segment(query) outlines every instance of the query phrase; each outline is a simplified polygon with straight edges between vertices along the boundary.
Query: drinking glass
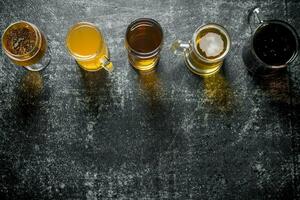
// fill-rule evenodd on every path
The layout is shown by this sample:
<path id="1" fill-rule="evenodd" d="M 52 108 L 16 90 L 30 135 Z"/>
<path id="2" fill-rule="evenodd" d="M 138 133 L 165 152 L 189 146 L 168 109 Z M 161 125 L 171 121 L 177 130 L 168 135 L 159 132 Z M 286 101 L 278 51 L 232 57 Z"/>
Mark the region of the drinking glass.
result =
<path id="1" fill-rule="evenodd" d="M 70 28 L 67 34 L 66 41 L 66 46 L 70 54 L 76 61 L 82 69 L 93 72 L 99 70 L 103 68 L 109 72 L 113 72 L 113 65 L 111 61 L 110 62 L 110 57 L 109 50 L 107 46 L 103 36 L 99 28 L 97 28 L 94 24 L 87 22 L 79 22 Z"/>
<path id="2" fill-rule="evenodd" d="M 246 42 L 243 48 L 242 57 L 248 71 L 253 75 L 260 77 L 268 77 L 276 75 L 283 71 L 285 71 L 290 64 L 297 58 L 299 49 L 299 37 L 295 29 L 291 25 L 284 21 L 272 19 L 270 20 L 263 20 L 262 16 L 260 16 L 260 10 L 257 6 L 256 8 L 252 9 L 248 16 L 248 23 L 250 27 L 252 33 L 250 38 Z"/>
<path id="3" fill-rule="evenodd" d="M 223 26 L 213 23 L 212 23 L 201 26 L 194 32 L 192 40 L 188 42 L 184 42 L 180 40 L 176 40 L 172 45 L 171 49 L 174 54 L 178 55 L 183 56 L 186 64 L 189 70 L 198 75 L 204 76 L 211 75 L 219 71 L 222 65 L 225 58 L 229 51 L 231 46 L 231 42 L 229 34 Z"/>
<path id="4" fill-rule="evenodd" d="M 132 22 L 128 27 L 126 32 L 125 41 L 125 46 L 127 50 L 128 54 L 128 58 L 130 63 L 135 69 L 143 71 L 149 71 L 153 70 L 159 61 L 161 48 L 162 48 L 163 38 L 163 31 L 159 23 L 153 19 L 147 18 L 141 18 Z"/>
<path id="5" fill-rule="evenodd" d="M 25 21 L 18 21 L 8 26 L 5 30 L 2 36 L 2 48 L 4 52 L 10 59 L 13 63 L 19 66 L 22 66 L 28 70 L 33 71 L 39 71 L 43 69 L 48 66 L 51 61 L 51 52 L 48 46 L 47 39 L 43 32 L 35 25 L 29 22 Z"/>

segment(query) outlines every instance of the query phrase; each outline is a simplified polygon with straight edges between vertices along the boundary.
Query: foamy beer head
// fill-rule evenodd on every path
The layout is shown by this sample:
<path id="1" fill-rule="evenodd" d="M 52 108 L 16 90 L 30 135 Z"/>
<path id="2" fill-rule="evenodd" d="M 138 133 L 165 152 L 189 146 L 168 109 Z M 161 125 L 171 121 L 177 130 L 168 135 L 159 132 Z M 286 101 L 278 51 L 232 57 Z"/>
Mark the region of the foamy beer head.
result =
<path id="1" fill-rule="evenodd" d="M 198 55 L 199 56 L 207 62 L 217 62 L 223 59 L 229 51 L 230 47 L 230 40 L 229 35 L 225 29 L 221 26 L 216 24 L 209 24 L 199 28 L 195 33 L 193 39 L 193 45 L 194 49 Z"/>

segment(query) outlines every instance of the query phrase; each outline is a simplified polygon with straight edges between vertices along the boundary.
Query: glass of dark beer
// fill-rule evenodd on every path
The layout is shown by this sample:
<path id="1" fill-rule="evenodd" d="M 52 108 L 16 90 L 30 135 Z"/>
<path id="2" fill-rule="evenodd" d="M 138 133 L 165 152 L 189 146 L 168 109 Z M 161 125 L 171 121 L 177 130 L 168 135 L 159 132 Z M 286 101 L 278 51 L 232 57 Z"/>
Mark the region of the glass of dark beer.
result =
<path id="1" fill-rule="evenodd" d="M 253 33 L 244 46 L 242 55 L 245 64 L 249 72 L 253 75 L 259 77 L 268 77 L 276 75 L 286 70 L 288 66 L 294 62 L 298 55 L 299 43 L 299 37 L 295 29 L 288 23 L 284 21 L 272 19 L 273 20 L 263 20 L 260 14 L 260 9 L 256 7 L 257 8 L 252 9 L 248 16 L 248 22 L 251 29 Z"/>

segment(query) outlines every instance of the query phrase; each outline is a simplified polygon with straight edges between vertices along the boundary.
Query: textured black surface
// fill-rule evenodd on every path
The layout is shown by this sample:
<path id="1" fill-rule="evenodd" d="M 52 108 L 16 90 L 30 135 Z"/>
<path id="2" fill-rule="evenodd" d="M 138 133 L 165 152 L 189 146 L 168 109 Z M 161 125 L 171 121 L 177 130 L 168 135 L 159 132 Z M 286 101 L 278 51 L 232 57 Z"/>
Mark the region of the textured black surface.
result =
<path id="1" fill-rule="evenodd" d="M 295 0 L 242 1 L 224 0 L 143 0 L 80 0 L 76 1 L 0 0 L 0 34 L 12 22 L 23 19 L 32 22 L 44 30 L 50 40 L 53 58 L 50 66 L 41 73 L 29 73 L 24 69 L 14 66 L 0 51 L 0 199 L 205 199 L 299 199 L 300 188 L 299 184 L 300 80 L 300 65 L 291 67 L 287 74 L 270 81 L 257 81 L 247 73 L 241 57 L 243 44 L 251 34 L 246 22 L 246 13 L 256 5 L 260 5 L 267 19 L 278 18 L 291 22 L 300 34 L 300 2 Z M 169 49 L 172 42 L 176 39 L 189 40 L 197 27 L 208 22 L 216 22 L 224 25 L 230 33 L 233 41 L 232 49 L 220 74 L 204 79 L 190 73 L 181 58 L 172 55 Z M 65 50 L 64 40 L 68 27 L 78 21 L 88 21 L 97 24 L 103 32 L 110 49 L 115 71 L 110 75 L 103 71 L 96 73 L 83 72 Z M 124 43 L 124 36 L 127 25 L 137 17 L 151 17 L 160 22 L 164 30 L 165 40 L 160 63 L 155 73 L 140 75 L 128 65 Z"/>

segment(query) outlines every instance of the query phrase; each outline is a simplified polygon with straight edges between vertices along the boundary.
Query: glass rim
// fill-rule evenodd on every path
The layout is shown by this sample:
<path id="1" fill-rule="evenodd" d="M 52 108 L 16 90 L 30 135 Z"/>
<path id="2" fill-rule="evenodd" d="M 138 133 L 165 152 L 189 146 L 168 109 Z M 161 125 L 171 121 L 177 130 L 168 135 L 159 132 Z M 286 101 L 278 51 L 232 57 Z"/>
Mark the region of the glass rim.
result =
<path id="1" fill-rule="evenodd" d="M 211 63 L 217 62 L 225 58 L 228 53 L 229 53 L 231 46 L 231 40 L 228 32 L 223 26 L 216 23 L 208 23 L 197 28 L 193 35 L 192 44 L 192 46 L 194 50 L 197 55 L 198 56 L 206 62 Z M 196 41 L 197 37 L 200 33 L 202 31 L 208 28 L 214 28 L 220 31 L 225 37 L 227 41 L 226 50 L 218 57 L 213 59 L 209 59 L 200 54 L 196 47 L 197 46 Z"/>
<path id="2" fill-rule="evenodd" d="M 137 19 L 136 19 L 129 24 L 126 30 L 125 37 L 125 47 L 131 52 L 139 56 L 146 57 L 150 57 L 154 56 L 159 53 L 159 51 L 161 48 L 163 43 L 163 39 L 164 35 L 163 30 L 160 24 L 155 20 L 151 18 L 139 18 Z M 143 52 L 138 51 L 131 47 L 128 41 L 129 38 L 128 37 L 129 33 L 133 27 L 137 25 L 142 22 L 146 22 L 150 23 L 155 26 L 158 27 L 159 31 L 161 35 L 161 40 L 159 44 L 155 49 L 150 52 L 145 53 Z"/>
<path id="3" fill-rule="evenodd" d="M 11 58 L 18 61 L 26 61 L 32 59 L 38 52 L 37 48 L 38 49 L 40 49 L 42 44 L 41 39 L 42 41 L 42 36 L 40 31 L 37 27 L 37 26 L 29 22 L 22 20 L 18 21 L 17 21 L 9 25 L 4 31 L 1 38 L 2 46 L 3 49 L 6 54 L 7 55 Z M 35 44 L 33 49 L 25 54 L 20 55 L 16 54 L 14 54 L 7 49 L 4 43 L 4 38 L 8 30 L 14 26 L 21 23 L 24 23 L 30 26 L 34 30 L 36 38 L 35 40 Z M 22 57 L 27 57 L 26 59 Z M 35 52 L 34 53 L 34 54 L 31 53 Z"/>
<path id="4" fill-rule="evenodd" d="M 86 56 L 81 56 L 77 54 L 74 54 L 70 49 L 68 45 L 69 37 L 71 32 L 77 28 L 81 27 L 82 26 L 87 26 L 96 30 L 99 35 L 102 39 L 103 41 L 103 36 L 101 31 L 94 23 L 82 21 L 80 22 L 78 22 L 71 26 L 68 31 L 65 40 L 65 46 L 69 53 L 72 57 L 79 61 L 88 61 L 93 59 L 97 57 L 99 54 L 101 50 L 100 47 L 94 54 Z M 101 45 L 100 46 L 101 48 Z"/>
<path id="5" fill-rule="evenodd" d="M 253 54 L 260 62 L 264 63 L 267 67 L 272 68 L 282 68 L 291 63 L 296 59 L 299 53 L 299 36 L 297 33 L 297 32 L 293 26 L 286 22 L 281 20 L 273 19 L 271 20 L 266 20 L 264 21 L 256 28 L 251 37 L 251 50 Z M 261 59 L 258 56 L 255 51 L 254 46 L 254 39 L 256 35 L 261 28 L 270 24 L 272 24 L 271 23 L 283 25 L 286 28 L 292 33 L 296 42 L 296 46 L 295 51 L 291 57 L 284 63 L 286 64 L 276 65 L 271 65 L 265 62 Z"/>

